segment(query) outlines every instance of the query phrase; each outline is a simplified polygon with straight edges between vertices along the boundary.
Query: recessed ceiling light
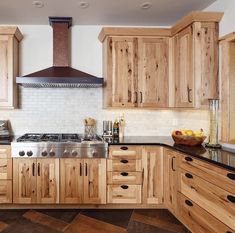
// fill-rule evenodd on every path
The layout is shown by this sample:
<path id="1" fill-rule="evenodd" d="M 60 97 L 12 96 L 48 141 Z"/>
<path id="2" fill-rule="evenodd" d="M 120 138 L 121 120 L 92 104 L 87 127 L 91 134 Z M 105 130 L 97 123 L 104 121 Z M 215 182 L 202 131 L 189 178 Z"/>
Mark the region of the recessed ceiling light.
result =
<path id="1" fill-rule="evenodd" d="M 35 7 L 40 8 L 44 7 L 44 3 L 41 1 L 33 1 L 32 3 Z"/>
<path id="2" fill-rule="evenodd" d="M 83 9 L 88 8 L 89 7 L 89 3 L 84 1 L 83 2 L 79 2 L 79 7 Z"/>
<path id="3" fill-rule="evenodd" d="M 149 2 L 145 2 L 141 4 L 141 8 L 144 9 L 149 9 L 150 8 L 152 4 Z"/>

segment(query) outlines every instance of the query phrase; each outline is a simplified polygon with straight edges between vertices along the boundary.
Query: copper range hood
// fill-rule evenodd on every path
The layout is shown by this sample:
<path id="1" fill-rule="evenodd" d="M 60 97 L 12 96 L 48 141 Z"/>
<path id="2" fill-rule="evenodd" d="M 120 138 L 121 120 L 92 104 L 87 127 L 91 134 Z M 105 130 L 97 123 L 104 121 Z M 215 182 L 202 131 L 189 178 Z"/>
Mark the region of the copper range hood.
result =
<path id="1" fill-rule="evenodd" d="M 38 88 L 43 87 L 43 88 L 47 87 L 49 88 L 54 87 L 59 88 L 63 88 L 92 87 L 99 87 L 103 86 L 103 78 L 99 78 L 76 69 L 70 67 L 69 64 L 69 34 L 69 28 L 72 24 L 72 17 L 49 17 L 49 22 L 53 29 L 53 66 L 49 68 L 36 72 L 29 74 L 25 76 L 16 78 L 16 83 L 25 87 L 33 87 Z"/>

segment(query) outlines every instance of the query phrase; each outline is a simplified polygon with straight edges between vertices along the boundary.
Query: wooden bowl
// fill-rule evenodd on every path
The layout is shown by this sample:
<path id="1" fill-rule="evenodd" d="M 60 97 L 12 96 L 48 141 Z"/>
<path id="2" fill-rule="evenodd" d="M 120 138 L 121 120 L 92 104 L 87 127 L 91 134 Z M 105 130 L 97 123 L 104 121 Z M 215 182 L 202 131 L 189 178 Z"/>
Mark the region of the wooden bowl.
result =
<path id="1" fill-rule="evenodd" d="M 172 134 L 172 137 L 176 144 L 186 145 L 191 146 L 197 146 L 202 144 L 206 138 L 206 136 L 200 137 L 188 136 L 180 135 L 176 135 Z"/>

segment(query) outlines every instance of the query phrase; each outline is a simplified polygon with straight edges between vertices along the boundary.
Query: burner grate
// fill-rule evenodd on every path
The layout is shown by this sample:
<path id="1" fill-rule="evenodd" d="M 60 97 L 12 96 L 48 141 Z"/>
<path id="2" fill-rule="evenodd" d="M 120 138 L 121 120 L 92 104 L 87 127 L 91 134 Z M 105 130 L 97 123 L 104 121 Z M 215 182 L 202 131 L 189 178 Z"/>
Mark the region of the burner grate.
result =
<path id="1" fill-rule="evenodd" d="M 61 141 L 64 142 L 81 142 L 81 137 L 77 134 L 62 134 L 61 137 Z"/>
<path id="2" fill-rule="evenodd" d="M 16 142 L 23 142 L 27 141 L 34 142 L 38 142 L 40 141 L 42 136 L 44 135 L 40 134 L 25 134 L 16 140 L 18 141 Z"/>

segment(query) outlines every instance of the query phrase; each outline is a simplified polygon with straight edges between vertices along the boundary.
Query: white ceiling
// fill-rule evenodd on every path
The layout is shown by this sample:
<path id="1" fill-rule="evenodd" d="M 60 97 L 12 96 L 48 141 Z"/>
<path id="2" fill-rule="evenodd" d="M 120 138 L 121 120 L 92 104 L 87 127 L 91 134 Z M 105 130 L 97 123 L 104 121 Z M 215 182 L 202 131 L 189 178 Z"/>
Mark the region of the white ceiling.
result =
<path id="1" fill-rule="evenodd" d="M 48 16 L 69 16 L 73 17 L 73 24 L 78 25 L 113 25 L 146 26 L 166 26 L 171 25 L 191 11 L 199 11 L 205 8 L 217 0 L 42 0 L 45 6 L 41 8 L 37 8 L 32 4 L 33 0 L 0 0 L 0 24 L 48 24 Z M 141 9 L 140 5 L 145 2 L 151 2 L 151 8 L 147 9 Z M 85 9 L 79 8 L 79 3 L 85 1 L 89 3 L 89 7 Z"/>

